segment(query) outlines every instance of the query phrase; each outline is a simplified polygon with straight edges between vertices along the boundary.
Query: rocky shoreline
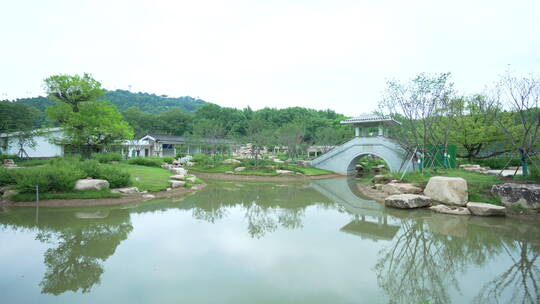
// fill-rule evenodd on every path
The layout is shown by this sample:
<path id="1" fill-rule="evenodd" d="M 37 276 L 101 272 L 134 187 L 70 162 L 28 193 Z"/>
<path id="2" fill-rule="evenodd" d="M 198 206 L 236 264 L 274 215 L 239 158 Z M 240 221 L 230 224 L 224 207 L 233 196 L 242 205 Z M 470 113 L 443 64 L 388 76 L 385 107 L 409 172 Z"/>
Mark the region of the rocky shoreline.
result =
<path id="1" fill-rule="evenodd" d="M 439 176 L 431 177 L 424 190 L 413 183 L 401 183 L 384 175 L 378 175 L 373 178 L 373 185 L 357 184 L 358 191 L 367 198 L 377 201 L 391 208 L 405 209 L 426 208 L 438 213 L 457 215 L 490 216 L 503 216 L 508 215 L 514 217 L 540 219 L 539 214 L 533 211 L 539 211 L 540 205 L 540 186 L 536 185 L 512 184 L 501 184 L 493 186 L 492 193 L 500 199 L 504 206 L 495 205 L 486 203 L 468 201 L 467 183 L 465 179 Z M 534 212 L 524 215 L 523 208 Z"/>

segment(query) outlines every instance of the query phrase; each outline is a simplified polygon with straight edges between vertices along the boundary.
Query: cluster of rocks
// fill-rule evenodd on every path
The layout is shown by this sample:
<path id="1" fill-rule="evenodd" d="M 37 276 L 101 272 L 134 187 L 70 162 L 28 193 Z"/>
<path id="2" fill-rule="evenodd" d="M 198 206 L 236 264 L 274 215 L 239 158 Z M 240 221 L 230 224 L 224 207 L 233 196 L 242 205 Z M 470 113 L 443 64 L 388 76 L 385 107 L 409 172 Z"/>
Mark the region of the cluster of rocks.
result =
<path id="1" fill-rule="evenodd" d="M 180 168 L 193 166 L 194 164 L 192 161 L 191 163 L 192 157 L 188 155 L 189 156 L 184 157 L 174 160 L 173 161 L 171 164 L 165 163 L 161 166 L 163 168 L 169 170 L 173 168 Z"/>
<path id="2" fill-rule="evenodd" d="M 483 167 L 479 165 L 475 164 L 462 164 L 464 165 L 460 165 L 459 168 L 467 171 L 480 173 L 485 174 L 487 174 L 490 169 L 489 167 Z"/>
<path id="3" fill-rule="evenodd" d="M 387 168 L 386 165 L 382 164 L 378 165 L 372 167 L 369 171 L 365 169 L 368 165 L 368 163 L 364 162 L 360 162 L 360 163 L 356 165 L 355 170 L 356 168 L 356 174 L 357 176 L 361 176 L 365 173 L 369 172 L 376 173 L 380 173 L 385 169 Z"/>
<path id="4" fill-rule="evenodd" d="M 14 168 L 18 168 L 18 167 L 15 163 L 13 159 L 4 159 L 3 163 L 3 167 L 9 169 Z"/>
<path id="5" fill-rule="evenodd" d="M 182 167 L 173 167 L 168 170 L 175 175 L 170 176 L 170 186 L 171 187 L 166 190 L 171 190 L 172 188 L 185 187 L 187 184 L 187 182 L 194 183 L 196 182 L 196 177 L 193 175 L 188 174 L 188 170 Z"/>
<path id="6" fill-rule="evenodd" d="M 241 146 L 238 150 L 233 153 L 233 157 L 243 159 L 249 158 L 253 158 L 254 154 L 254 148 L 252 143 L 248 143 L 245 145 Z M 266 147 L 262 147 L 258 153 L 261 154 L 268 154 L 268 151 Z"/>
<path id="7" fill-rule="evenodd" d="M 459 168 L 467 171 L 479 173 L 484 174 L 499 175 L 504 177 L 516 175 L 521 175 L 523 174 L 522 169 L 521 167 L 512 166 L 508 167 L 507 168 L 502 170 L 500 169 L 492 169 L 489 167 L 483 167 L 477 164 L 464 164 L 459 166 Z"/>
<path id="8" fill-rule="evenodd" d="M 431 178 L 424 190 L 410 183 L 400 183 L 388 176 L 376 175 L 372 181 L 386 184 L 375 184 L 374 187 L 388 194 L 385 200 L 385 206 L 394 208 L 407 209 L 427 207 L 436 212 L 457 215 L 498 216 L 503 216 L 507 213 L 505 207 L 491 204 L 468 201 L 468 192 L 467 183 L 463 178 L 436 176 Z"/>

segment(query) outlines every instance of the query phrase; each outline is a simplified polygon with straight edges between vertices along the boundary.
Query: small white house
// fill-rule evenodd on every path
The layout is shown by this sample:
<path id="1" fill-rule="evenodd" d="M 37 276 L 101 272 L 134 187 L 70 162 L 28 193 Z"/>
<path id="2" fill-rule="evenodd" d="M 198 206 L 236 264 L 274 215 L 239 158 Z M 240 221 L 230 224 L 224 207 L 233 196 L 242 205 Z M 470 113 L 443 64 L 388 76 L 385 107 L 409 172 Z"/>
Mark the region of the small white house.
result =
<path id="1" fill-rule="evenodd" d="M 123 156 L 128 158 L 135 157 L 162 156 L 176 156 L 176 147 L 185 147 L 188 153 L 198 153 L 202 151 L 202 145 L 208 144 L 213 145 L 217 144 L 226 145 L 232 148 L 236 146 L 236 143 L 230 140 L 222 139 L 214 139 L 204 138 L 194 142 L 185 137 L 181 136 L 161 135 L 149 134 L 137 140 L 130 140 L 118 141 L 110 146 L 103 150 L 103 152 L 108 152 L 116 151 L 121 152 Z M 18 136 L 22 132 L 17 132 L 0 134 L 0 154 L 9 154 L 32 158 L 49 158 L 61 156 L 65 154 L 65 147 L 56 143 L 60 139 L 64 136 L 62 128 L 53 128 L 43 129 L 32 131 L 36 134 L 34 137 L 36 144 L 33 148 L 27 145 L 20 147 Z"/>
<path id="2" fill-rule="evenodd" d="M 208 144 L 221 144 L 230 146 L 231 148 L 236 146 L 236 142 L 225 139 L 218 139 L 204 138 L 200 139 L 196 142 L 191 141 L 188 137 L 169 135 L 148 134 L 138 140 L 130 140 L 122 142 L 122 152 L 129 157 L 168 156 L 175 156 L 177 151 L 176 148 L 179 146 L 184 146 L 188 154 L 195 153 L 200 153 L 202 150 L 201 145 Z"/>
<path id="3" fill-rule="evenodd" d="M 36 144 L 33 148 L 27 145 L 19 146 L 19 136 L 22 132 L 2 133 L 0 135 L 0 153 L 3 154 L 17 155 L 25 157 L 36 158 L 50 158 L 64 155 L 64 146 L 52 142 L 51 138 L 60 138 L 63 136 L 63 132 L 61 128 L 57 127 L 58 128 L 51 128 L 35 130 L 35 134 L 34 139 Z"/>

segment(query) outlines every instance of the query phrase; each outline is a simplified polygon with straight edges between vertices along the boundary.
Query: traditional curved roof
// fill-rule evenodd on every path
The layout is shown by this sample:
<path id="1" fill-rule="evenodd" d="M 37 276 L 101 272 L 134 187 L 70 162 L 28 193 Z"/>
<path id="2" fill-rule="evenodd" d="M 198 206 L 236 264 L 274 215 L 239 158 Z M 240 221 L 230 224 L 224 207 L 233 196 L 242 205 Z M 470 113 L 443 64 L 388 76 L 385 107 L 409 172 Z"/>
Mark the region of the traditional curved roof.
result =
<path id="1" fill-rule="evenodd" d="M 359 116 L 344 120 L 339 123 L 344 124 L 349 124 L 369 126 L 377 125 L 382 123 L 383 124 L 400 124 L 400 123 L 389 117 L 377 114 L 361 114 Z"/>

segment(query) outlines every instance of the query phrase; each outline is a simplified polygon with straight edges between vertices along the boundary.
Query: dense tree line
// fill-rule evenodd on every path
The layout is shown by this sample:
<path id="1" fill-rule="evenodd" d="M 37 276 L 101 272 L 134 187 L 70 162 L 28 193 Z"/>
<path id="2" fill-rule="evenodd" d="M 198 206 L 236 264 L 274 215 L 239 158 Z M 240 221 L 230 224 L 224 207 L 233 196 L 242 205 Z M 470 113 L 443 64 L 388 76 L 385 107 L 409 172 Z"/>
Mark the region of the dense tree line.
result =
<path id="1" fill-rule="evenodd" d="M 120 110 L 126 110 L 131 107 L 135 107 L 144 112 L 151 113 L 160 113 L 172 108 L 177 107 L 181 109 L 185 112 L 191 113 L 201 106 L 207 103 L 206 101 L 188 96 L 180 97 L 169 97 L 166 95 L 158 95 L 140 92 L 136 93 L 125 90 L 118 90 L 110 91 L 104 90 L 102 95 L 97 100 L 106 100 L 117 107 Z M 15 103 L 20 103 L 34 107 L 41 111 L 44 111 L 46 107 L 55 105 L 54 99 L 40 96 L 39 97 L 27 98 L 22 98 L 14 100 Z"/>
<path id="2" fill-rule="evenodd" d="M 133 129 L 135 138 L 142 136 L 148 133 L 198 137 L 225 138 L 254 142 L 266 145 L 275 145 L 296 146 L 302 144 L 308 144 L 333 145 L 344 140 L 351 132 L 348 127 L 341 126 L 338 122 L 345 117 L 330 110 L 320 111 L 298 107 L 282 109 L 266 108 L 254 111 L 249 107 L 243 109 L 227 108 L 188 96 L 176 98 L 146 93 L 135 93 L 123 90 L 108 91 L 102 90 L 99 96 L 85 99 L 97 100 L 106 100 L 118 110 Z M 21 113 L 31 111 L 32 115 L 24 115 L 24 121 L 31 121 L 33 128 L 56 126 L 60 125 L 59 119 L 47 119 L 46 109 L 55 106 L 58 98 L 49 93 L 48 97 L 39 97 L 18 99 L 13 102 L 2 102 L 13 108 L 21 109 Z M 11 128 L 3 127 L 0 131 L 7 132 L 19 129 L 16 124 L 10 122 Z M 11 110 L 0 108 L 0 115 L 8 115 Z M 19 117 L 10 120 L 20 121 Z"/>
<path id="3" fill-rule="evenodd" d="M 305 108 L 295 107 L 282 109 L 266 108 L 255 111 L 249 107 L 242 109 L 228 108 L 209 103 L 198 108 L 193 114 L 186 113 L 177 107 L 158 114 L 144 112 L 133 106 L 122 113 L 125 119 L 134 129 L 136 135 L 140 136 L 146 133 L 156 133 L 174 135 L 186 135 L 198 137 L 238 139 L 243 141 L 256 142 L 267 145 L 287 145 L 286 137 L 295 136 L 294 140 L 300 143 L 315 143 L 323 145 L 333 145 L 343 140 L 351 132 L 347 127 L 341 126 L 339 122 L 346 117 L 330 110 L 320 111 Z"/>

